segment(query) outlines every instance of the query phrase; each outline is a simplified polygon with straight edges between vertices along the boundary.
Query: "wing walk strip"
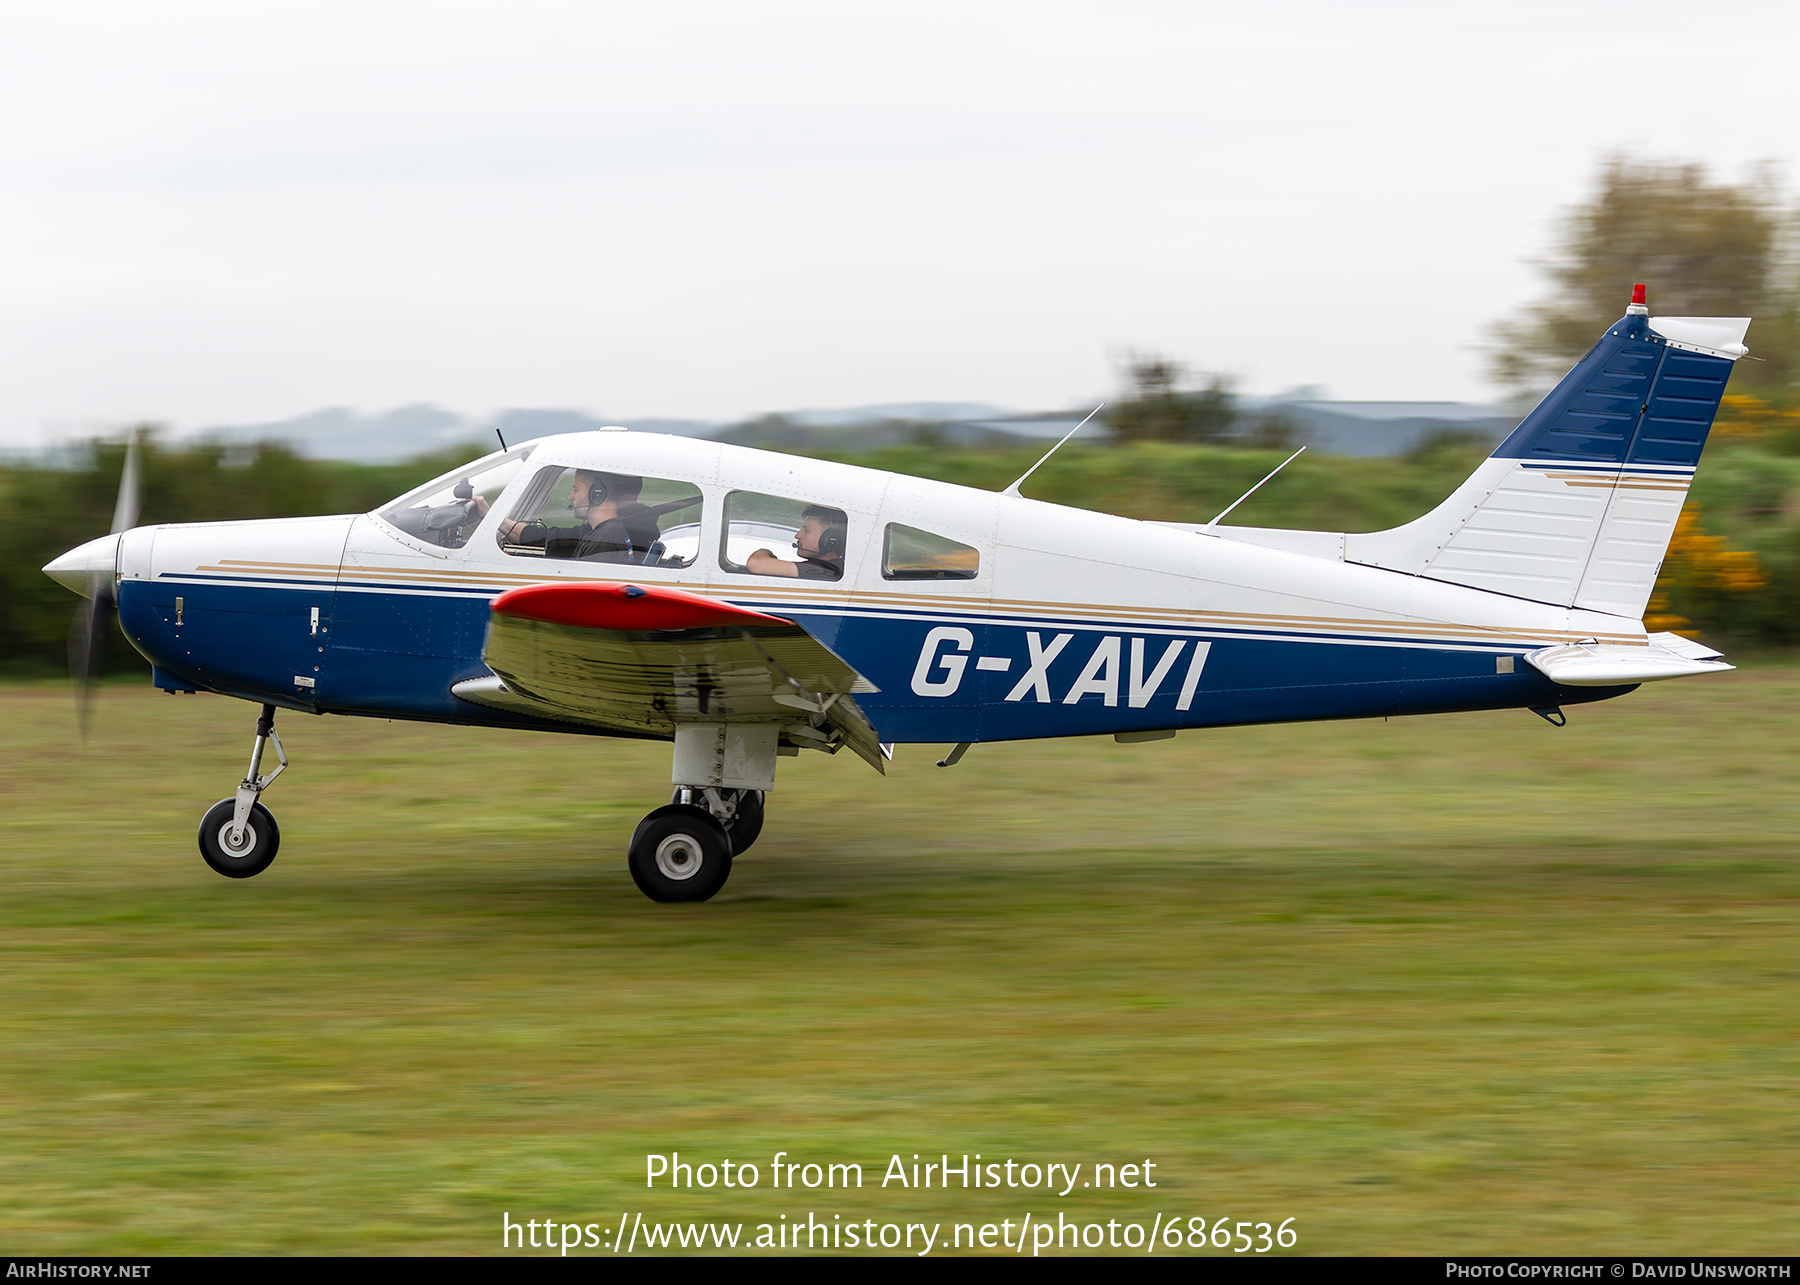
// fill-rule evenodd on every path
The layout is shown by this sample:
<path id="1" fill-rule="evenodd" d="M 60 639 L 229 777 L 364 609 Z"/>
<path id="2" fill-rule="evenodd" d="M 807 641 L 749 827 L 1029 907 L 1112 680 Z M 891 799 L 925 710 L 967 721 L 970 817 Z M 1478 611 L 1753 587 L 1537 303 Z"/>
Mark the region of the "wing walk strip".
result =
<path id="1" fill-rule="evenodd" d="M 1624 645 L 1646 645 L 1643 633 L 1591 633 L 1346 617 L 1302 616 L 1009 599 L 953 599 L 920 594 L 825 590 L 796 599 L 791 588 L 780 595 L 761 593 L 751 585 L 721 593 L 721 586 L 646 580 L 761 610 L 795 612 L 839 611 L 876 616 L 921 612 L 926 618 L 983 616 L 1001 624 L 1075 623 L 1080 628 L 1109 629 L 1138 624 L 1186 629 L 1220 629 L 1323 636 L 1333 642 L 1338 635 L 1359 640 L 1525 648 L 1543 645 L 1545 641 L 1575 642 L 1588 638 Z M 344 568 L 336 582 L 340 588 L 428 593 L 462 590 L 457 596 L 488 596 L 508 588 L 563 579 L 541 575 L 403 568 Z M 247 585 L 318 584 L 319 580 L 301 580 L 295 572 L 327 577 L 337 570 L 327 565 L 238 560 L 223 560 L 175 578 L 229 579 Z"/>

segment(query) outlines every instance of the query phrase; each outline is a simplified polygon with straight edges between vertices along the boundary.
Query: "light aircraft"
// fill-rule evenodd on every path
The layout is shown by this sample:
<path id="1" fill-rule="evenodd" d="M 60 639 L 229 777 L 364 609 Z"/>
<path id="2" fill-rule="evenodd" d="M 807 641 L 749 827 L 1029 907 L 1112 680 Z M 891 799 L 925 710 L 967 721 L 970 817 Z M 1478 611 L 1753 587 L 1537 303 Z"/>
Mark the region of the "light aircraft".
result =
<path id="1" fill-rule="evenodd" d="M 672 741 L 672 801 L 645 816 L 627 845 L 630 873 L 651 899 L 696 902 L 714 895 L 758 834 L 780 757 L 848 749 L 881 773 L 896 743 L 953 743 L 945 766 L 978 742 L 1107 734 L 1122 742 L 1154 741 L 1188 728 L 1506 708 L 1531 710 L 1561 726 L 1564 706 L 1619 696 L 1644 682 L 1728 670 L 1715 651 L 1670 633 L 1647 633 L 1641 618 L 1734 362 L 1743 354 L 1748 318 L 1650 318 L 1640 285 L 1627 312 L 1470 477 L 1431 513 L 1390 531 L 1356 534 L 1140 521 L 949 484 L 700 440 L 615 430 L 546 437 L 483 457 L 364 515 L 136 526 L 136 458 L 129 455 L 112 534 L 69 551 L 44 571 L 91 599 L 72 659 L 85 683 L 112 610 L 165 691 L 222 693 L 261 705 L 248 773 L 233 795 L 205 812 L 198 846 L 214 871 L 247 878 L 270 865 L 281 836 L 260 796 L 288 764 L 273 723 L 277 709 Z"/>

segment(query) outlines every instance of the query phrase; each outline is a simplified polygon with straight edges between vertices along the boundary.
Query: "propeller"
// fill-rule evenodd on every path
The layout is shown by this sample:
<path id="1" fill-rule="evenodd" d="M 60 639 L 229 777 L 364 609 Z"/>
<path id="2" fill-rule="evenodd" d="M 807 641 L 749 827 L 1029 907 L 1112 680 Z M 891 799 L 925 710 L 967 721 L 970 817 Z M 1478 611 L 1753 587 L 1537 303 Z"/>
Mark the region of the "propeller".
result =
<path id="1" fill-rule="evenodd" d="M 116 580 L 113 571 L 93 571 L 92 590 L 84 607 L 76 613 L 69 635 L 69 657 L 71 676 L 76 688 L 77 717 L 82 739 L 86 743 L 91 717 L 93 686 L 104 664 L 105 645 L 116 603 Z M 128 433 L 125 459 L 111 527 L 116 560 L 117 536 L 135 526 L 141 506 L 141 477 L 137 428 Z"/>

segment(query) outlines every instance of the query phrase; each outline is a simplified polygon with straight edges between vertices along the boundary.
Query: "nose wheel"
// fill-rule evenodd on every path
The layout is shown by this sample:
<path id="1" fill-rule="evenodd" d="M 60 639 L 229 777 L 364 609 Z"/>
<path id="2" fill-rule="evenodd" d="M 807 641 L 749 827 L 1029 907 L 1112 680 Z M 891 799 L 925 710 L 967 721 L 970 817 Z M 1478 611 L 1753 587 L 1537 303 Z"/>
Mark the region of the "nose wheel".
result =
<path id="1" fill-rule="evenodd" d="M 256 726 L 256 735 L 248 772 L 232 798 L 224 799 L 212 806 L 203 817 L 197 834 L 200 852 L 207 865 L 222 876 L 243 879 L 263 872 L 276 857 L 281 836 L 273 814 L 260 801 L 260 794 L 288 767 L 288 760 L 273 725 L 274 705 L 264 705 Z M 265 751 L 272 743 L 279 763 L 272 773 L 263 774 L 261 767 Z"/>
<path id="2" fill-rule="evenodd" d="M 280 841 L 280 830 L 272 813 L 260 803 L 255 803 L 241 828 L 235 825 L 236 799 L 227 797 L 210 808 L 201 821 L 198 835 L 201 854 L 207 865 L 222 876 L 239 879 L 252 877 L 267 868 L 276 856 Z"/>

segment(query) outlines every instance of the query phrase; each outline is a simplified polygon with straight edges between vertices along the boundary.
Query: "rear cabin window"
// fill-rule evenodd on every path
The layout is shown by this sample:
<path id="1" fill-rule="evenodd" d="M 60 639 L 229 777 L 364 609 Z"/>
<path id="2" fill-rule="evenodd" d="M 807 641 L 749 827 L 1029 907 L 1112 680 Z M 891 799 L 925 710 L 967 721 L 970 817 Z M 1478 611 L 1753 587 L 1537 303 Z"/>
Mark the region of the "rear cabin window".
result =
<path id="1" fill-rule="evenodd" d="M 891 580 L 936 580 L 977 578 L 980 556 L 975 548 L 943 536 L 894 522 L 886 527 L 882 567 L 884 578 Z"/>
<path id="2" fill-rule="evenodd" d="M 730 572 L 812 580 L 836 581 L 842 577 L 847 539 L 847 516 L 842 509 L 788 498 L 736 490 L 728 496 L 720 565 Z"/>
<path id="3" fill-rule="evenodd" d="M 693 564 L 698 554 L 702 496 L 692 483 L 591 469 L 549 467 L 541 470 L 523 492 L 512 513 L 498 526 L 497 539 L 502 549 L 515 556 L 683 569 Z"/>

